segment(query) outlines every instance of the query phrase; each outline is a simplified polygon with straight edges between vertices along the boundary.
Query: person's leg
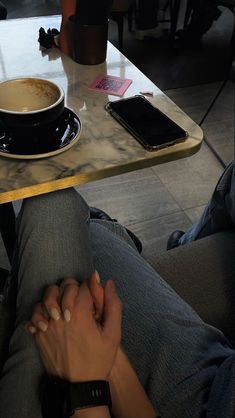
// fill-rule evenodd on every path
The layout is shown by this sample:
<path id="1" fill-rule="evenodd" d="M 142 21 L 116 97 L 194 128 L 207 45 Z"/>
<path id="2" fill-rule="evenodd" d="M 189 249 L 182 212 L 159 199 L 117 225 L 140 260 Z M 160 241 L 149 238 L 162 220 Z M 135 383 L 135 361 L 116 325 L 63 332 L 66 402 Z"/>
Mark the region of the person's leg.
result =
<path id="1" fill-rule="evenodd" d="M 145 261 L 136 250 L 127 245 L 117 236 L 100 224 L 93 222 L 90 226 L 94 263 L 95 267 L 99 272 L 104 283 L 109 277 L 115 280 L 118 292 L 123 304 L 122 345 L 157 411 L 165 418 L 198 418 L 202 416 L 205 408 L 213 380 L 220 366 L 233 352 L 223 334 L 218 330 L 204 323 L 198 316 L 159 276 Z"/>
<path id="2" fill-rule="evenodd" d="M 18 288 L 16 320 L 15 328 L 10 342 L 9 357 L 5 364 L 0 382 L 0 418 L 22 418 L 26 417 L 41 418 L 40 403 L 38 394 L 39 378 L 42 374 L 43 370 L 33 337 L 27 334 L 24 328 L 26 321 L 30 319 L 33 307 L 41 298 L 45 287 L 65 277 L 75 277 L 81 281 L 88 278 L 93 270 L 92 258 L 89 237 L 89 209 L 86 203 L 73 189 L 70 189 L 26 200 L 23 204 L 22 212 L 19 219 L 18 240 Z"/>
<path id="3" fill-rule="evenodd" d="M 193 0 L 192 3 L 193 9 L 190 21 L 187 27 L 183 30 L 178 31 L 178 35 L 183 43 L 184 40 L 186 44 L 192 44 L 199 41 L 202 37 L 210 28 L 215 20 L 217 20 L 221 14 L 221 12 L 218 8 L 216 2 L 213 0 Z"/>
<path id="4" fill-rule="evenodd" d="M 76 0 L 60 0 L 61 12 L 62 17 L 60 29 L 59 42 L 59 46 L 62 52 L 66 54 L 70 55 L 72 51 L 72 46 L 70 40 L 71 35 L 70 31 L 69 22 L 69 17 L 75 14 L 76 8 Z"/>
<path id="5" fill-rule="evenodd" d="M 103 280 L 111 277 L 115 279 L 118 290 L 123 303 L 123 345 L 141 380 L 154 404 L 164 417 L 197 417 L 208 394 L 210 386 L 219 365 L 232 351 L 220 332 L 204 324 L 186 303 L 182 301 L 174 292 L 128 243 L 124 242 L 125 236 L 113 232 L 103 225 L 92 222 L 90 228 L 94 258 L 94 266 L 100 273 Z M 81 199 L 68 191 L 34 199 L 26 203 L 21 223 L 20 246 L 20 254 L 23 259 L 20 268 L 20 289 L 18 301 L 19 319 L 29 315 L 34 302 L 40 298 L 44 286 L 68 275 L 74 275 L 80 279 L 88 277 L 93 267 L 90 258 L 90 252 L 88 240 L 88 228 L 82 225 L 87 218 L 87 208 Z M 10 355 L 5 367 L 0 387 L 0 413 L 3 418 L 11 417 L 26 416 L 40 417 L 40 405 L 37 396 L 38 379 L 43 372 L 32 337 L 28 337 L 19 321 L 11 342 Z M 62 235 L 56 231 L 65 228 L 66 232 Z M 33 214 L 33 221 L 29 221 L 30 227 L 26 221 Z M 80 245 L 86 247 L 86 251 L 79 251 Z M 37 241 L 40 233 L 40 242 Z"/>
<path id="6" fill-rule="evenodd" d="M 231 229 L 235 229 L 235 161 L 232 161 L 225 170 L 219 180 L 216 186 L 212 196 L 203 213 L 199 220 L 179 239 L 179 245 L 183 245 L 187 243 L 204 237 L 220 231 Z"/>

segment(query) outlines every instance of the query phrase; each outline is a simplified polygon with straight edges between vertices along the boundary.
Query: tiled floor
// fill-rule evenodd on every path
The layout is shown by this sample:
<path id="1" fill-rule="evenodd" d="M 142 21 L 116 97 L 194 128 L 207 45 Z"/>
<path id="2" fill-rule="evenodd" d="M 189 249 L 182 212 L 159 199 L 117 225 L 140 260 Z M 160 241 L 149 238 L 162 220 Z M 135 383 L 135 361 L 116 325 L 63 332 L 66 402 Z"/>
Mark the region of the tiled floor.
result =
<path id="1" fill-rule="evenodd" d="M 88 184 L 78 188 L 90 205 L 99 207 L 105 210 L 113 217 L 132 229 L 141 239 L 146 249 L 150 246 L 154 246 L 157 251 L 165 247 L 168 235 L 175 229 L 186 229 L 197 219 L 210 196 L 216 182 L 222 171 L 222 166 L 208 147 L 204 143 L 201 150 L 192 157 L 127 174 Z M 233 85 L 229 84 L 204 125 L 205 133 L 208 140 L 216 149 L 226 163 L 234 158 L 234 104 Z M 199 122 L 218 87 L 218 83 L 190 87 L 170 90 L 165 91 L 179 106 L 195 120 Z M 18 2 L 11 0 L 10 3 L 12 15 L 29 14 L 30 7 L 35 7 L 31 1 L 24 1 Z M 37 1 L 38 8 L 33 9 L 40 15 L 40 3 L 47 3 L 49 10 L 54 13 L 52 2 L 48 1 Z M 5 255 L 2 246 L 0 246 L 0 265 L 7 264 Z M 21 202 L 16 202 L 17 211 Z M 18 7 L 20 2 L 23 8 Z"/>

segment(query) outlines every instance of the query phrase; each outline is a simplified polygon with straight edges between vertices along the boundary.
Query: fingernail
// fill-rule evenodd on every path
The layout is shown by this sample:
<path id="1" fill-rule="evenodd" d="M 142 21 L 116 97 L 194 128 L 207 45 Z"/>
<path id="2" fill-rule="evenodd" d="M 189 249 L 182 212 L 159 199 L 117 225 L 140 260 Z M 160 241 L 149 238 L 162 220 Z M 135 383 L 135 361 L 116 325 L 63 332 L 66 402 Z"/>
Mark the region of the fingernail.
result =
<path id="1" fill-rule="evenodd" d="M 96 272 L 95 270 L 96 280 L 99 285 L 101 283 L 100 276 L 97 270 Z"/>
<path id="2" fill-rule="evenodd" d="M 47 330 L 47 326 L 44 322 L 40 321 L 39 320 L 38 325 L 39 329 L 44 332 Z"/>
<path id="3" fill-rule="evenodd" d="M 55 308 L 52 308 L 51 311 L 51 316 L 55 321 L 56 319 L 56 321 L 60 319 L 60 315 L 59 311 Z"/>
<path id="4" fill-rule="evenodd" d="M 32 326 L 30 326 L 29 325 L 28 330 L 31 334 L 35 334 L 36 332 L 36 328 Z"/>
<path id="5" fill-rule="evenodd" d="M 71 318 L 71 314 L 69 310 L 67 309 L 65 309 L 64 314 L 64 318 L 66 322 L 70 322 Z"/>

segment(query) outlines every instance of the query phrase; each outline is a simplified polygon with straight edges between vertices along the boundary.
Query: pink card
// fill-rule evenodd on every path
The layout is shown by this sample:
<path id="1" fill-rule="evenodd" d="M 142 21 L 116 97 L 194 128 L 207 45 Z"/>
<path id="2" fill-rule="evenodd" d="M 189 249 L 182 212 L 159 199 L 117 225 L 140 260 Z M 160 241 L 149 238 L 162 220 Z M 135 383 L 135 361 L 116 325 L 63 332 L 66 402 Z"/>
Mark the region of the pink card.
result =
<path id="1" fill-rule="evenodd" d="M 128 88 L 132 82 L 132 80 L 114 76 L 104 75 L 99 75 L 92 83 L 88 88 L 91 90 L 113 95 L 119 96 L 123 96 L 123 95 Z"/>

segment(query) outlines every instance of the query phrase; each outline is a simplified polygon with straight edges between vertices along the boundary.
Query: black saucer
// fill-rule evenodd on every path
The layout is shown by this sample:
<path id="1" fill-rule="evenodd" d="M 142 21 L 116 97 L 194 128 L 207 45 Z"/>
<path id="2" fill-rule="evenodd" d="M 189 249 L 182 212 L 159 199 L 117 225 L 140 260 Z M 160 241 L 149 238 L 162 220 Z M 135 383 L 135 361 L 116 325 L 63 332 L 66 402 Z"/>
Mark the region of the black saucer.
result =
<path id="1" fill-rule="evenodd" d="M 81 122 L 77 115 L 69 109 L 65 108 L 63 113 L 53 126 L 49 126 L 45 129 L 37 129 L 30 132 L 21 131 L 19 132 L 12 132 L 4 127 L 0 119 L 0 155 L 1 155 L 11 158 L 32 159 L 48 157 L 62 152 L 71 147 L 78 139 L 81 132 Z"/>

